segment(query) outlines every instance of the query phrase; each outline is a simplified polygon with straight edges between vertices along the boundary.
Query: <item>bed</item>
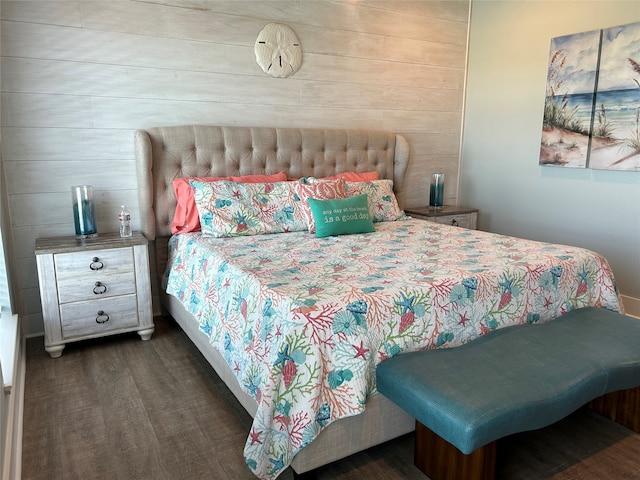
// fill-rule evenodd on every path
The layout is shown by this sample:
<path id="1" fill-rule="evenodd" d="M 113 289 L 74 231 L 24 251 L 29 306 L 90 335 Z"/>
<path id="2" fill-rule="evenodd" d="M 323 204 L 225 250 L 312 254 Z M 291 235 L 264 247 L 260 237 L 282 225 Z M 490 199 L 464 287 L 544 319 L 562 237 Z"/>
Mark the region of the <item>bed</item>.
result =
<path id="1" fill-rule="evenodd" d="M 402 214 L 403 184 L 409 160 L 408 142 L 402 136 L 380 131 L 206 126 L 174 126 L 135 131 L 135 139 L 142 232 L 152 242 L 162 303 L 254 419 L 243 453 L 248 466 L 259 478 L 275 478 L 289 465 L 300 474 L 414 430 L 414 420 L 375 390 L 375 364 L 404 351 L 453 347 L 507 325 L 549 321 L 576 307 L 595 306 L 621 312 L 622 306 L 612 272 L 605 258 L 587 250 L 472 231 L 409 218 Z M 373 232 L 319 238 L 302 229 L 273 234 L 229 236 L 213 228 L 214 236 L 191 231 L 171 236 L 171 224 L 177 205 L 172 182 L 177 178 L 218 177 L 283 172 L 289 178 L 322 178 L 350 172 L 376 172 L 381 180 L 363 183 L 378 186 L 392 179 L 399 213 L 391 218 L 378 218 Z M 189 186 L 203 195 L 212 184 L 193 182 Z M 352 193 L 372 192 L 359 187 L 363 182 L 346 182 Z M 288 187 L 278 182 L 265 187 L 265 193 Z M 215 182 L 215 188 L 229 188 L 229 182 Z M 203 223 L 203 231 L 213 226 Z"/>

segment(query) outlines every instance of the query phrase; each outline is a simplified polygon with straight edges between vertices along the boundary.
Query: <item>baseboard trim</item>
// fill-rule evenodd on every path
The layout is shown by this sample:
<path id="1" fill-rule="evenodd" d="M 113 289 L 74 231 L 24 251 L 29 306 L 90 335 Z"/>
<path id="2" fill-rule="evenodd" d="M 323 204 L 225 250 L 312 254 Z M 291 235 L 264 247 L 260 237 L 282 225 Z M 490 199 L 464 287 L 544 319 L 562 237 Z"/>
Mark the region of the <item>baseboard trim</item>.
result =
<path id="1" fill-rule="evenodd" d="M 621 295 L 626 314 L 640 319 L 640 298 L 631 297 L 629 296 Z"/>

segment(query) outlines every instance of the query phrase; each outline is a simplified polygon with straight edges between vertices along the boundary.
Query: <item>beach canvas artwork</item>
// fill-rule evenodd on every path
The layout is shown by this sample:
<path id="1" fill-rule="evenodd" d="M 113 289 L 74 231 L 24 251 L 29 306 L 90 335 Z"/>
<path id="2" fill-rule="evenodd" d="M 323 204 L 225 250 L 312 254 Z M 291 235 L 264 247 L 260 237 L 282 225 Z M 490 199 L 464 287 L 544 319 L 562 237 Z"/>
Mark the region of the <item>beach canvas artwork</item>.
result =
<path id="1" fill-rule="evenodd" d="M 558 37 L 551 39 L 539 164 L 566 167 L 640 171 L 640 22 L 604 29 Z"/>
<path id="2" fill-rule="evenodd" d="M 603 30 L 598 78 L 598 85 L 595 100 L 595 111 L 593 129 L 593 137 L 588 164 L 589 168 L 613 170 L 640 171 L 640 22 L 611 28 Z"/>
<path id="3" fill-rule="evenodd" d="M 601 31 L 597 30 L 553 38 L 551 42 L 544 110 L 539 164 L 578 168 L 586 168 L 589 149 L 589 143 L 597 74 L 598 59 Z"/>

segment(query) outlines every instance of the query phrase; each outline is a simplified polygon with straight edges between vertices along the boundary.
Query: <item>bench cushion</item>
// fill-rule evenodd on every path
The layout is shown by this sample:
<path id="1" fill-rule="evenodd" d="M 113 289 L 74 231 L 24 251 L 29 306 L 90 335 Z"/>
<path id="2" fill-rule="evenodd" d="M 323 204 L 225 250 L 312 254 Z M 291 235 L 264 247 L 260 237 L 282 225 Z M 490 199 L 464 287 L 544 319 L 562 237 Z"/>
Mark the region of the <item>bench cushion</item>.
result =
<path id="1" fill-rule="evenodd" d="M 543 427 L 558 421 L 596 397 L 613 391 L 640 386 L 640 320 L 604 309 L 584 308 L 572 311 L 549 323 L 508 327 L 498 330 L 462 346 L 448 349 L 429 350 L 402 354 L 382 362 L 377 368 L 377 385 L 380 392 L 405 410 L 417 420 L 466 454 L 507 435 Z"/>

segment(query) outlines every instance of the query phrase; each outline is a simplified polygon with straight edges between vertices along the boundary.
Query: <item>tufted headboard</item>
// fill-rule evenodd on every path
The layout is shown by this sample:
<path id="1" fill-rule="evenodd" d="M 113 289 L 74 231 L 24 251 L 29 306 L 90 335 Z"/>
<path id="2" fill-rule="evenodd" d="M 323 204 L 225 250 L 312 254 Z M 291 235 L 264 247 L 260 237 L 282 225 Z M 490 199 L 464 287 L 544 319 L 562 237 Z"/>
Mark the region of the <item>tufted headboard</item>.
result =
<path id="1" fill-rule="evenodd" d="M 322 177 L 350 171 L 357 172 L 378 171 L 381 178 L 393 179 L 395 191 L 402 209 L 402 189 L 409 158 L 409 145 L 404 137 L 390 133 L 370 130 L 203 126 L 160 127 L 135 131 L 135 148 L 141 229 L 146 238 L 153 242 L 152 257 L 153 284 L 158 285 L 165 269 L 168 253 L 168 238 L 171 234 L 170 226 L 177 202 L 171 180 L 182 177 L 234 176 L 285 172 L 290 179 L 308 176 Z"/>
<path id="2" fill-rule="evenodd" d="M 173 126 L 136 130 L 135 135 L 135 146 L 141 227 L 143 234 L 150 240 L 171 235 L 170 224 L 177 204 L 171 180 L 181 177 L 231 176 L 284 172 L 291 178 L 306 176 L 322 177 L 349 171 L 362 172 L 377 170 L 382 178 L 394 179 L 394 190 L 401 200 L 405 174 L 409 159 L 409 148 L 405 137 L 391 133 L 367 130 L 205 126 Z"/>

